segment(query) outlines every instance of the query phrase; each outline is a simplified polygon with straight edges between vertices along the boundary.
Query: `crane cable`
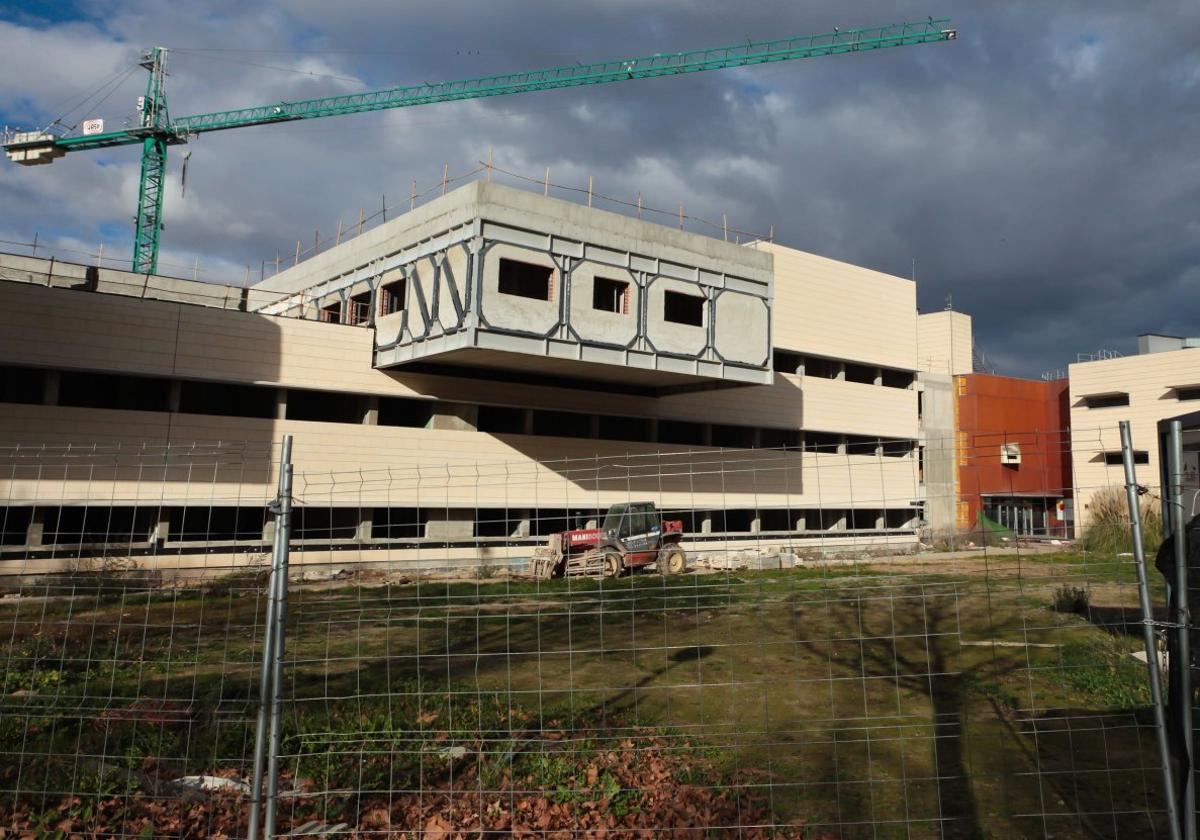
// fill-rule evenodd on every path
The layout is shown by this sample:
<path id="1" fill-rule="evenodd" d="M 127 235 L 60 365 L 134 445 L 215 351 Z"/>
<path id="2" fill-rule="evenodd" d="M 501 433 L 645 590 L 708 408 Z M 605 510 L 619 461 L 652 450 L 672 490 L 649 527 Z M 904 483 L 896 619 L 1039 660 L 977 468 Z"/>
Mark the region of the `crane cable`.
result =
<path id="1" fill-rule="evenodd" d="M 83 97 L 47 125 L 46 130 L 57 124 L 66 125 L 62 122 L 67 116 L 89 104 L 92 99 L 108 89 L 100 99 L 90 107 L 97 108 L 110 98 L 115 91 L 128 79 L 130 75 L 139 69 L 140 65 L 136 63 L 118 72 Z M 77 125 L 66 126 L 69 130 L 73 130 Z"/>

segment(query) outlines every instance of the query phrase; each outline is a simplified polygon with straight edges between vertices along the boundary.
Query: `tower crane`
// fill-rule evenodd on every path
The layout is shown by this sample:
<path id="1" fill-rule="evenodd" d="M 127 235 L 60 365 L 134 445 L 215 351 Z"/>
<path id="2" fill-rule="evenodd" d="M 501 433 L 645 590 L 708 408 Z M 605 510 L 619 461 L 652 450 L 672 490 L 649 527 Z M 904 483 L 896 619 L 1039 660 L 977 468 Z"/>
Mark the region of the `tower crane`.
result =
<path id="1" fill-rule="evenodd" d="M 392 87 L 375 91 L 261 105 L 174 118 L 168 115 L 166 88 L 167 48 L 156 47 L 146 52 L 140 64 L 149 73 L 145 96 L 139 100 L 140 125 L 106 132 L 93 121 L 77 136 L 53 131 L 7 132 L 3 144 L 7 157 L 22 165 L 48 164 L 68 153 L 140 144 L 142 151 L 140 182 L 131 270 L 140 273 L 156 273 L 163 220 L 163 196 L 168 146 L 183 144 L 201 133 L 421 105 L 634 80 L 953 40 L 957 37 L 948 20 L 930 18 L 925 21 L 893 24 L 674 53 L 669 53 L 428 84 Z"/>

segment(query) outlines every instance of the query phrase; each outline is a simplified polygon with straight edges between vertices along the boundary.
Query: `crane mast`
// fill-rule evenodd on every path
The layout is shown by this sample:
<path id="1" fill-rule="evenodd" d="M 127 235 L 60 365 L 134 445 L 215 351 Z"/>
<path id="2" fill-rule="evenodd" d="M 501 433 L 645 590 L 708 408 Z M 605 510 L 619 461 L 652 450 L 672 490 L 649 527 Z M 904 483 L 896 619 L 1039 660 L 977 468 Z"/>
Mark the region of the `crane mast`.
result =
<path id="1" fill-rule="evenodd" d="M 162 210 L 168 146 L 184 143 L 199 133 L 447 102 L 627 81 L 954 40 L 957 34 L 946 19 L 929 18 L 925 21 L 846 30 L 675 53 L 669 53 L 428 84 L 393 87 L 375 91 L 248 107 L 170 119 L 165 92 L 167 49 L 159 46 L 146 53 L 140 65 L 149 72 L 145 96 L 139 100 L 139 126 L 117 131 L 65 136 L 43 131 L 6 133 L 3 144 L 8 158 L 22 165 L 48 164 L 67 153 L 141 144 L 142 158 L 132 269 L 140 273 L 156 273 L 163 220 Z"/>

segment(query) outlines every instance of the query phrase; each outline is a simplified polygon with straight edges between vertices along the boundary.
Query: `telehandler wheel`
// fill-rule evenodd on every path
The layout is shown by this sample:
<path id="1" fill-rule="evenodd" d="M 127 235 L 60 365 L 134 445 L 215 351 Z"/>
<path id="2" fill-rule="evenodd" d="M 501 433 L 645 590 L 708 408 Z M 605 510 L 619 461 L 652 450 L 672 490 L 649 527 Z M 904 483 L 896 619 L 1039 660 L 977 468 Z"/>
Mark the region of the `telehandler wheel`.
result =
<path id="1" fill-rule="evenodd" d="M 607 552 L 604 557 L 603 573 L 604 577 L 613 578 L 619 577 L 623 570 L 623 562 L 620 554 L 613 552 Z"/>
<path id="2" fill-rule="evenodd" d="M 660 554 L 658 562 L 660 573 L 666 575 L 676 575 L 684 573 L 686 569 L 687 557 L 683 549 L 677 545 L 664 549 Z"/>

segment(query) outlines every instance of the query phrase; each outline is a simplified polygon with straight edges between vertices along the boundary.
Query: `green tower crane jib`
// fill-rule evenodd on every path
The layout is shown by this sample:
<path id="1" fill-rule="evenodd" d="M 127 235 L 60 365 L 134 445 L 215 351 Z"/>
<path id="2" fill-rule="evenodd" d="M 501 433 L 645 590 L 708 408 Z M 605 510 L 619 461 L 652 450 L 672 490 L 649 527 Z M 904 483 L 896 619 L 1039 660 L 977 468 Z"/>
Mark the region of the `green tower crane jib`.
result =
<path id="1" fill-rule="evenodd" d="M 163 192 L 168 145 L 184 143 L 192 135 L 213 131 L 438 103 L 675 75 L 953 40 L 957 34 L 946 19 L 929 19 L 914 23 L 901 23 L 676 53 L 664 53 L 620 60 L 428 84 L 394 87 L 377 91 L 258 106 L 169 119 L 165 86 L 167 49 L 156 47 L 147 53 L 141 64 L 151 73 L 142 103 L 140 127 L 91 135 L 59 137 L 44 131 L 13 134 L 5 138 L 4 149 L 12 160 L 27 165 L 47 163 L 65 153 L 142 144 L 141 179 L 135 229 L 133 270 L 152 274 L 157 268 L 162 222 Z"/>

